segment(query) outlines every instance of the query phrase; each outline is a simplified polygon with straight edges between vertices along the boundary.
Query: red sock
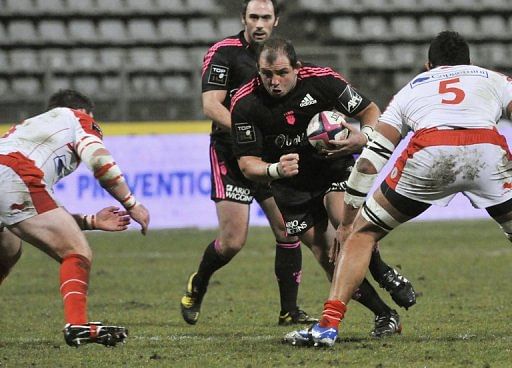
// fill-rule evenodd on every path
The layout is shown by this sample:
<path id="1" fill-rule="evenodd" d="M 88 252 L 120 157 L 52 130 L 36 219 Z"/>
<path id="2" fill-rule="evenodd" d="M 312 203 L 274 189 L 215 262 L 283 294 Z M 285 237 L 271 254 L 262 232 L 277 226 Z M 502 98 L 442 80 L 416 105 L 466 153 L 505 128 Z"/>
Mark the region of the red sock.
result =
<path id="1" fill-rule="evenodd" d="M 340 322 L 344 317 L 347 308 L 345 304 L 338 300 L 327 300 L 324 304 L 324 308 L 321 319 L 319 323 L 321 327 L 329 327 L 338 328 Z"/>
<path id="2" fill-rule="evenodd" d="M 82 324 L 87 323 L 87 296 L 89 277 L 91 262 L 83 256 L 78 254 L 71 254 L 63 259 L 60 269 L 60 290 L 64 305 L 64 313 L 66 323 L 75 324 Z"/>

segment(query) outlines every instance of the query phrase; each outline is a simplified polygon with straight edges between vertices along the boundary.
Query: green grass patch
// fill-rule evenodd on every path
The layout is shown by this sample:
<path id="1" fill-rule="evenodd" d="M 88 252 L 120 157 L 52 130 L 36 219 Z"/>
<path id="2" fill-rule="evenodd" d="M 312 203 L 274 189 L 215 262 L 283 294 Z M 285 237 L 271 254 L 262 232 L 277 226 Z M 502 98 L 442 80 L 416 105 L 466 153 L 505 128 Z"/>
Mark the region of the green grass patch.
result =
<path id="1" fill-rule="evenodd" d="M 0 289 L 0 367 L 303 367 L 512 367 L 512 332 L 511 281 L 512 247 L 495 224 L 490 221 L 432 223 L 424 222 L 403 225 L 381 243 L 382 256 L 411 280 L 419 294 L 418 303 L 408 311 L 399 310 L 404 327 L 402 335 L 378 340 L 368 337 L 374 323 L 371 313 L 356 303 L 351 303 L 340 333 L 342 342 L 331 349 L 297 348 L 281 344 L 279 339 L 292 328 L 277 326 L 279 302 L 273 267 L 275 243 L 268 228 L 252 228 L 245 248 L 233 261 L 214 276 L 204 302 L 200 320 L 196 326 L 185 325 L 180 315 L 179 302 L 188 276 L 197 266 L 205 246 L 215 237 L 215 232 L 194 229 L 153 231 L 145 238 L 134 232 L 113 234 L 97 233 L 88 234 L 95 254 L 89 296 L 89 319 L 127 326 L 131 332 L 126 344 L 115 348 L 91 345 L 75 349 L 66 346 L 62 337 L 63 315 L 58 286 L 58 265 L 45 255 L 27 245 L 23 257 Z M 300 304 L 308 313 L 320 315 L 329 287 L 326 278 L 308 250 L 303 248 L 303 279 L 299 299 Z M 384 290 L 378 289 L 384 299 L 396 308 Z"/>

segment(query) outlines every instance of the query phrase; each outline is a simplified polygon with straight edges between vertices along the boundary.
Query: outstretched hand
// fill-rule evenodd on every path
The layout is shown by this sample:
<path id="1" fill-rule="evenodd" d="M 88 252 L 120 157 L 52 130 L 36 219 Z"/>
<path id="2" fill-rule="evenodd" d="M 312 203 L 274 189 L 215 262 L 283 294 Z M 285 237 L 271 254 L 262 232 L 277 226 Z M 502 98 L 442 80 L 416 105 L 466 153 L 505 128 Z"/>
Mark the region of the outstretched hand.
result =
<path id="1" fill-rule="evenodd" d="M 122 210 L 121 211 L 119 207 L 111 206 L 103 209 L 96 213 L 95 218 L 95 228 L 99 230 L 108 231 L 122 231 L 127 229 L 130 222 L 130 217 L 126 211 Z"/>

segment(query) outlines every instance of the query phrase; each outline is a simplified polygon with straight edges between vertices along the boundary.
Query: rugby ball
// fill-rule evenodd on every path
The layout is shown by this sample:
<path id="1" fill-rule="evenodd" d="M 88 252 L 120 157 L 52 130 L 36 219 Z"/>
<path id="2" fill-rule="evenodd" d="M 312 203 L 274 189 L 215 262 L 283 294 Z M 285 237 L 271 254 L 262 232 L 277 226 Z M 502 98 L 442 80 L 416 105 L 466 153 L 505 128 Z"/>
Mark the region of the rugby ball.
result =
<path id="1" fill-rule="evenodd" d="M 336 111 L 322 111 L 313 116 L 308 125 L 307 130 L 307 138 L 310 144 L 318 150 L 329 148 L 329 140 L 342 140 L 348 138 L 350 130 L 342 125 L 340 124 L 345 122 L 344 116 L 340 113 Z"/>

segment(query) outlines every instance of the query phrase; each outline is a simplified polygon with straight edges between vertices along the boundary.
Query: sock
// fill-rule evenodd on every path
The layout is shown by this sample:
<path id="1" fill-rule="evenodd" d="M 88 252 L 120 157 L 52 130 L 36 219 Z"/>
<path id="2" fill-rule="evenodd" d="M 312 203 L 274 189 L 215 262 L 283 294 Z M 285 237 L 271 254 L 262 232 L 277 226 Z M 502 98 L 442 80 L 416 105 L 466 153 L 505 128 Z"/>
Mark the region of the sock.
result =
<path id="1" fill-rule="evenodd" d="M 365 278 L 359 287 L 354 294 L 352 298 L 360 303 L 372 311 L 376 315 L 387 314 L 391 312 L 391 308 L 385 304 L 376 291 L 366 278 Z"/>
<path id="2" fill-rule="evenodd" d="M 384 274 L 388 271 L 393 269 L 383 261 L 380 255 L 380 251 L 378 245 L 374 249 L 372 253 L 369 265 L 369 269 L 371 274 L 375 281 L 380 283 L 382 279 Z"/>
<path id="3" fill-rule="evenodd" d="M 194 279 L 194 287 L 197 287 L 199 289 L 206 289 L 208 285 L 210 279 L 214 272 L 226 265 L 231 260 L 219 254 L 216 248 L 218 245 L 218 241 L 214 239 L 206 248 L 203 254 L 203 257 L 198 268 L 197 275 Z"/>
<path id="4" fill-rule="evenodd" d="M 299 285 L 301 280 L 302 256 L 300 244 L 300 241 L 290 243 L 282 242 L 276 242 L 275 267 L 275 273 L 277 280 L 280 294 L 281 314 L 288 312 L 294 311 L 298 309 L 297 300 Z"/>
<path id="5" fill-rule="evenodd" d="M 327 300 L 324 304 L 324 308 L 321 319 L 319 323 L 320 326 L 325 328 L 326 327 L 338 328 L 340 322 L 344 317 L 344 315 L 347 309 L 346 305 L 342 302 L 338 300 Z"/>
<path id="6" fill-rule="evenodd" d="M 63 259 L 60 268 L 60 291 L 63 299 L 65 319 L 66 323 L 75 324 L 83 324 L 88 322 L 87 313 L 87 295 L 91 262 L 86 258 L 78 254 L 71 254 Z"/>

